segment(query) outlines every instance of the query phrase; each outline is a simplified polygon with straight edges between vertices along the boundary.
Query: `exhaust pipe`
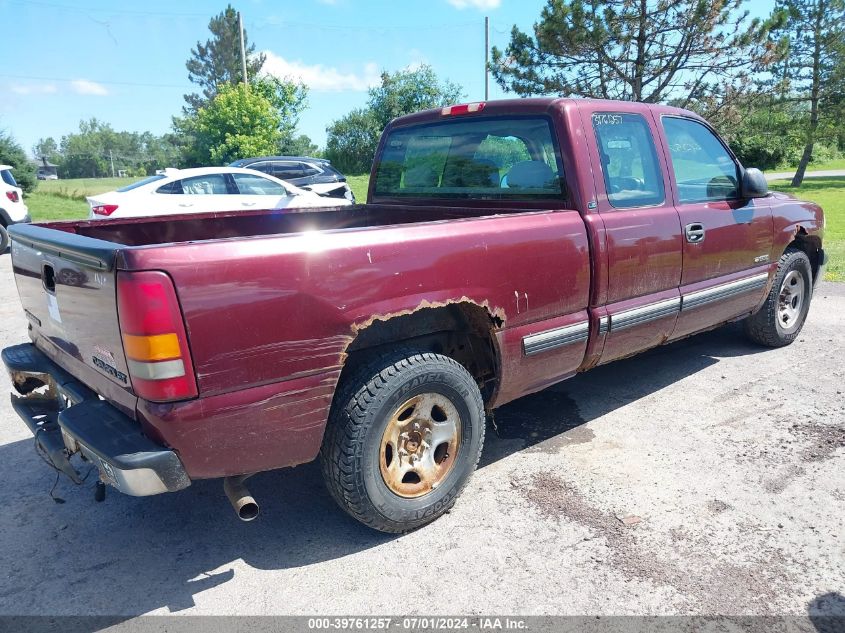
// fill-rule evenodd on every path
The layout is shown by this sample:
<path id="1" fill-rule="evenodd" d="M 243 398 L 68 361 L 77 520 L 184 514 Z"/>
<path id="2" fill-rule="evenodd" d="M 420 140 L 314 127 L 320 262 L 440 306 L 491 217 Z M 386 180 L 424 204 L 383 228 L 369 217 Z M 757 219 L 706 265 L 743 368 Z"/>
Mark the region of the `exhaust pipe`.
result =
<path id="1" fill-rule="evenodd" d="M 243 521 L 251 521 L 258 517 L 259 513 L 259 506 L 246 487 L 244 482 L 250 475 L 242 475 L 240 476 L 226 477 L 223 484 L 224 490 L 238 517 Z"/>

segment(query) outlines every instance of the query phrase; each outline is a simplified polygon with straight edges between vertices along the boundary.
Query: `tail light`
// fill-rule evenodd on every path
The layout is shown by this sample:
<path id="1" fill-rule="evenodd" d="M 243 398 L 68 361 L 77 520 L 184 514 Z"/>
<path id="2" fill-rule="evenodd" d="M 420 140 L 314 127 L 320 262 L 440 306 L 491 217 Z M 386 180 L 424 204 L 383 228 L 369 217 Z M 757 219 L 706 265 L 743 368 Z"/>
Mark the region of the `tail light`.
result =
<path id="1" fill-rule="evenodd" d="M 113 213 L 118 209 L 118 205 L 108 204 L 101 205 L 97 205 L 92 207 L 92 212 L 97 215 L 109 216 Z"/>
<path id="2" fill-rule="evenodd" d="M 11 191 L 6 191 L 6 195 L 9 200 L 14 203 L 17 203 L 19 200 L 19 195 L 17 191 L 9 190 Z"/>
<path id="3" fill-rule="evenodd" d="M 151 401 L 162 402 L 194 398 L 198 393 L 191 356 L 181 312 L 172 281 L 166 273 L 158 271 L 118 272 L 117 283 L 118 314 L 124 349 L 134 390 L 139 397 Z"/>
<path id="4" fill-rule="evenodd" d="M 442 108 L 441 113 L 442 116 L 460 115 L 472 113 L 480 112 L 485 108 L 486 102 L 476 102 L 474 103 L 462 104 L 449 106 Z"/>

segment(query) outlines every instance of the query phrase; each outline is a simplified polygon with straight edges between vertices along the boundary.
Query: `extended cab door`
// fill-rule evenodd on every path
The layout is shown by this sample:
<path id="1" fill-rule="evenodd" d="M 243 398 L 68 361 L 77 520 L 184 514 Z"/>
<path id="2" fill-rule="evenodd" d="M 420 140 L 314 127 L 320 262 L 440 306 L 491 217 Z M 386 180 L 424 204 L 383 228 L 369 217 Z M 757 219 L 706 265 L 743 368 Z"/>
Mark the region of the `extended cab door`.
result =
<path id="1" fill-rule="evenodd" d="M 614 110 L 602 110 L 586 101 L 583 120 L 593 155 L 593 169 L 597 194 L 596 204 L 605 228 L 608 276 L 605 311 L 599 322 L 600 331 L 607 333 L 599 362 L 608 362 L 660 344 L 668 338 L 674 329 L 680 306 L 679 287 L 682 265 L 681 223 L 668 189 L 668 168 L 656 142 L 655 123 L 649 111 L 640 105 L 613 104 Z"/>
<path id="2" fill-rule="evenodd" d="M 684 232 L 683 247 L 683 270 L 681 282 L 682 310 L 673 338 L 681 337 L 752 311 L 762 299 L 768 281 L 773 232 L 772 213 L 767 198 L 742 200 L 739 195 L 740 167 L 716 133 L 700 120 L 665 114 L 659 118 L 664 134 L 664 150 L 669 158 L 674 177 L 674 198 Z"/>

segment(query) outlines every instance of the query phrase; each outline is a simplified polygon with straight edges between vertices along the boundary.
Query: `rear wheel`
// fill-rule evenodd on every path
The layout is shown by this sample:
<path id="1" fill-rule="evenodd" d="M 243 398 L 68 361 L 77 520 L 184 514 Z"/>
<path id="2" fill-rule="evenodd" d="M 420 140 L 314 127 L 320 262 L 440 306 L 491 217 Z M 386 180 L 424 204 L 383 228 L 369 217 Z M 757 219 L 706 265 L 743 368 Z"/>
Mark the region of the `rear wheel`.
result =
<path id="1" fill-rule="evenodd" d="M 6 227 L 0 224 L 0 253 L 4 253 L 9 245 L 9 236 Z"/>
<path id="2" fill-rule="evenodd" d="M 485 417 L 481 395 L 473 377 L 452 358 L 427 352 L 406 351 L 364 365 L 345 380 L 337 395 L 321 451 L 323 474 L 328 488 L 339 505 L 355 518 L 371 527 L 385 532 L 400 533 L 414 529 L 436 519 L 451 507 L 475 469 L 483 444 Z"/>
<path id="3" fill-rule="evenodd" d="M 803 327 L 809 308 L 813 287 L 811 263 L 807 255 L 801 250 L 789 247 L 779 261 L 778 270 L 766 301 L 759 310 L 745 321 L 745 330 L 748 336 L 756 342 L 771 347 L 782 347 L 793 342 Z"/>

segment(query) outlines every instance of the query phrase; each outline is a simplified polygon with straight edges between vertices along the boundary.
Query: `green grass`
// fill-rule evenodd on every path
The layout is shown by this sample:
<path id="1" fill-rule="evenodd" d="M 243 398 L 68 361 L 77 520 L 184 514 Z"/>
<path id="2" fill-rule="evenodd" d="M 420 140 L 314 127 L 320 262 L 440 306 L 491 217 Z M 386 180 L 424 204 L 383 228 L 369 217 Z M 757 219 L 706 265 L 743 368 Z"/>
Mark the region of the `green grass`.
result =
<path id="1" fill-rule="evenodd" d="M 357 202 L 362 203 L 366 201 L 367 197 L 370 174 L 362 174 L 364 175 L 347 176 L 347 182 L 352 190 Z"/>
<path id="2" fill-rule="evenodd" d="M 829 264 L 825 279 L 829 281 L 845 281 L 845 177 L 824 177 L 818 178 L 806 179 L 800 188 L 790 188 L 788 180 L 773 181 L 770 185 L 772 189 L 788 193 L 802 199 L 809 200 L 817 203 L 824 209 L 826 218 L 826 231 L 824 241 L 824 246 L 829 258 Z"/>
<path id="3" fill-rule="evenodd" d="M 87 196 L 99 194 L 114 190 L 141 179 L 139 178 L 86 178 L 82 179 L 73 179 L 40 181 L 36 192 L 54 195 L 59 197 L 82 200 Z"/>
<path id="4" fill-rule="evenodd" d="M 84 200 L 66 198 L 38 190 L 25 198 L 25 202 L 29 209 L 33 222 L 40 222 L 62 220 L 84 219 L 88 216 L 89 206 Z"/>

